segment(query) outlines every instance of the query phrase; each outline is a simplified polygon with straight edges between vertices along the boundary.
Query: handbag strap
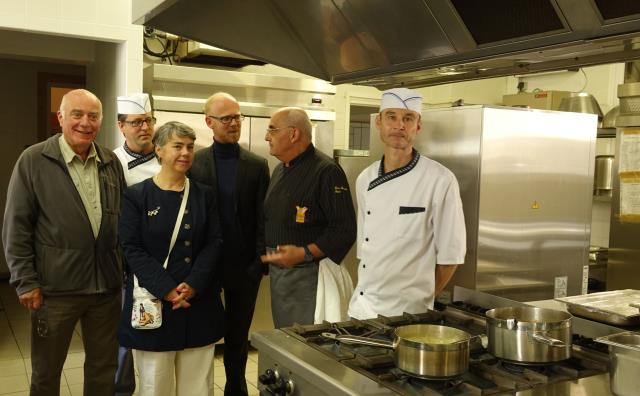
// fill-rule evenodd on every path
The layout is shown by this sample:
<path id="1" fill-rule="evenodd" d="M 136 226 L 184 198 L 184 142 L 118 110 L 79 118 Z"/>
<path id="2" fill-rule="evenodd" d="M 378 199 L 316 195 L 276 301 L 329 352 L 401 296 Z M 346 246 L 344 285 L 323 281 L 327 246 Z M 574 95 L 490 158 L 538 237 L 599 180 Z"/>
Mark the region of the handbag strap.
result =
<path id="1" fill-rule="evenodd" d="M 185 180 L 184 192 L 174 228 L 173 231 L 167 256 L 163 264 L 163 269 L 167 267 L 169 257 L 178 235 L 186 207 L 187 202 L 189 194 L 190 186 L 189 178 L 186 177 Z M 136 277 L 134 273 L 134 287 L 139 287 L 137 276 Z"/>

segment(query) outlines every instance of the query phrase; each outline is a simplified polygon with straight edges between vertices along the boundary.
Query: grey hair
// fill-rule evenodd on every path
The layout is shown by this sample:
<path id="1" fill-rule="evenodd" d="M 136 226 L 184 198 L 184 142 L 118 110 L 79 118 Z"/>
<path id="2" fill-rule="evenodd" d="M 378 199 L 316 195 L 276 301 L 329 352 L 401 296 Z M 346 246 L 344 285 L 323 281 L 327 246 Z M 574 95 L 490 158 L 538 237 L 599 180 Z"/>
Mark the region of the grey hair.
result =
<path id="1" fill-rule="evenodd" d="M 168 142 L 174 135 L 181 138 L 187 137 L 195 141 L 196 139 L 196 135 L 193 129 L 187 125 L 183 123 L 176 121 L 169 121 L 158 128 L 155 132 L 152 142 L 156 147 L 162 147 L 168 143 Z"/>
<path id="2" fill-rule="evenodd" d="M 286 125 L 292 126 L 297 128 L 301 131 L 302 135 L 310 141 L 312 138 L 312 124 L 307 114 L 303 109 L 296 107 L 286 107 L 278 110 L 278 113 L 281 113 L 283 115 Z"/>

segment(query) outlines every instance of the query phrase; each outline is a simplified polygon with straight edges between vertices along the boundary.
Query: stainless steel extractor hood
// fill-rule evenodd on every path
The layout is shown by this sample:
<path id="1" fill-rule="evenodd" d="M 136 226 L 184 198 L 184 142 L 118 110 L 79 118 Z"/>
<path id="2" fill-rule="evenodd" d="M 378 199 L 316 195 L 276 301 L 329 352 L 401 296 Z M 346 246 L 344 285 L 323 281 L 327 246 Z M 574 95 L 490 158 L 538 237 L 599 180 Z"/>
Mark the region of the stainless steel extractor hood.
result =
<path id="1" fill-rule="evenodd" d="M 241 0 L 139 0 L 133 2 L 132 18 L 135 22 L 326 80 L 335 84 L 348 82 L 374 86 L 382 89 L 393 86 L 420 87 L 458 81 L 572 68 L 640 58 L 640 2 L 628 0 L 396 0 Z"/>

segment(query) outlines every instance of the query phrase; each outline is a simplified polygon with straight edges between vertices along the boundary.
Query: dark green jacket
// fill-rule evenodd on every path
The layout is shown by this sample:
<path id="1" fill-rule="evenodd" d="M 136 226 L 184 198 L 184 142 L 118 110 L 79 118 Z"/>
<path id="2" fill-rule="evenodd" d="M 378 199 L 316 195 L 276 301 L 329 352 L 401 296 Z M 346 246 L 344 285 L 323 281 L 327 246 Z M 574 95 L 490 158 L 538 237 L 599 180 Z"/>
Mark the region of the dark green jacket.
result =
<path id="1" fill-rule="evenodd" d="M 111 151 L 94 144 L 99 157 L 98 170 L 102 211 L 102 218 L 98 237 L 94 238 L 89 218 L 62 156 L 57 134 L 43 142 L 31 146 L 22 153 L 15 165 L 8 188 L 2 235 L 5 256 L 11 275 L 10 282 L 20 294 L 41 287 L 45 295 L 70 295 L 103 293 L 119 290 L 122 285 L 122 255 L 118 244 L 117 233 L 122 194 L 126 186 L 121 166 L 116 156 Z"/>

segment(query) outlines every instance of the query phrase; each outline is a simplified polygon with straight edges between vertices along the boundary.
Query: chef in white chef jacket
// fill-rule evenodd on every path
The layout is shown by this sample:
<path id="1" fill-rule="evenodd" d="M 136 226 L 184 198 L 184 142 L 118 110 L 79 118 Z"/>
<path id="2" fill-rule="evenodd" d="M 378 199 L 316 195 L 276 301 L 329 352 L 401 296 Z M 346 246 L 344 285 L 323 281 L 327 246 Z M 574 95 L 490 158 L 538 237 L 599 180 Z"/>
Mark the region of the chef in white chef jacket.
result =
<path id="1" fill-rule="evenodd" d="M 133 185 L 151 177 L 158 173 L 160 169 L 160 165 L 156 157 L 153 142 L 155 121 L 149 96 L 145 92 L 126 96 L 117 96 L 118 126 L 125 139 L 123 145 L 113 150 L 122 165 L 127 186 Z M 115 380 L 116 395 L 131 395 L 136 389 L 133 365 L 133 358 L 130 348 L 120 347 L 118 358 L 118 367 Z"/>
<path id="2" fill-rule="evenodd" d="M 124 144 L 114 150 L 122 165 L 127 185 L 130 186 L 151 177 L 160 171 L 160 166 L 155 155 L 154 147 L 152 140 L 154 133 L 155 120 L 153 114 L 149 96 L 145 92 L 126 96 L 117 96 L 118 126 L 125 138 Z"/>
<path id="3" fill-rule="evenodd" d="M 405 87 L 383 91 L 380 110 L 375 122 L 384 146 L 384 156 L 362 172 L 356 180 L 356 189 L 358 209 L 357 230 L 358 281 L 349 306 L 348 316 L 359 319 L 373 318 L 379 315 L 392 316 L 407 313 L 420 313 L 432 308 L 435 299 L 452 277 L 458 265 L 463 264 L 466 251 L 466 234 L 462 204 L 457 180 L 452 172 L 437 162 L 421 155 L 412 146 L 421 129 L 422 95 Z"/>

